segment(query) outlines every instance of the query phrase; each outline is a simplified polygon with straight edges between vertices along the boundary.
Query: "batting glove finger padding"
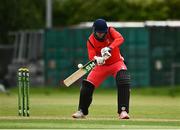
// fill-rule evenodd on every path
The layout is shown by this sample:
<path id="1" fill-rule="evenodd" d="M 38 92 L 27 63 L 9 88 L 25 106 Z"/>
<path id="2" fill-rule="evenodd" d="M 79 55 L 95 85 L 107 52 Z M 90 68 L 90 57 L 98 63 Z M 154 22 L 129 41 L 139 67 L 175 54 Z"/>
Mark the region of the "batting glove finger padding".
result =
<path id="1" fill-rule="evenodd" d="M 101 65 L 105 64 L 105 60 L 104 57 L 95 56 L 94 59 L 96 60 L 97 64 L 97 65 Z"/>
<path id="2" fill-rule="evenodd" d="M 110 53 L 111 49 L 112 48 L 106 47 L 105 47 L 101 49 L 101 56 L 105 58 L 106 61 L 111 55 Z"/>
<path id="3" fill-rule="evenodd" d="M 111 56 L 112 55 L 108 52 L 103 55 L 101 56 L 104 57 L 105 60 L 109 59 Z"/>

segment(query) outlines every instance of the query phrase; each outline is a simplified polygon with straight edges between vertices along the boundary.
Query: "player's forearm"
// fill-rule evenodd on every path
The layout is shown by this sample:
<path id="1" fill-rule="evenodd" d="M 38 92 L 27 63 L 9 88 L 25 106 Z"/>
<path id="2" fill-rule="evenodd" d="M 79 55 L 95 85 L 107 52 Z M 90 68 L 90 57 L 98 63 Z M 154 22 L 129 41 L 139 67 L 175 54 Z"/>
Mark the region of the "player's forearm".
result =
<path id="1" fill-rule="evenodd" d="M 96 53 L 93 51 L 88 51 L 88 56 L 89 60 L 93 60 L 94 58 L 95 55 L 96 57 Z"/>
<path id="2" fill-rule="evenodd" d="M 123 37 L 119 37 L 121 38 L 116 38 L 109 47 L 113 49 L 116 47 L 120 46 L 122 43 L 123 45 L 124 39 Z"/>

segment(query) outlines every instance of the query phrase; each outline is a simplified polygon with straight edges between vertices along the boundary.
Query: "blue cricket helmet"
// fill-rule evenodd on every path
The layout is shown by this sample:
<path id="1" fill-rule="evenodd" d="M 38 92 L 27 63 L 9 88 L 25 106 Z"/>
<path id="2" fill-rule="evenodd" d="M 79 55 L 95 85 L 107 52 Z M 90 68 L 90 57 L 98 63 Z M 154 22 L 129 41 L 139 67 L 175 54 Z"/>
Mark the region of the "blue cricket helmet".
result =
<path id="1" fill-rule="evenodd" d="M 103 19 L 99 19 L 95 20 L 93 24 L 94 30 L 96 32 L 106 33 L 108 29 L 108 27 L 106 21 Z"/>

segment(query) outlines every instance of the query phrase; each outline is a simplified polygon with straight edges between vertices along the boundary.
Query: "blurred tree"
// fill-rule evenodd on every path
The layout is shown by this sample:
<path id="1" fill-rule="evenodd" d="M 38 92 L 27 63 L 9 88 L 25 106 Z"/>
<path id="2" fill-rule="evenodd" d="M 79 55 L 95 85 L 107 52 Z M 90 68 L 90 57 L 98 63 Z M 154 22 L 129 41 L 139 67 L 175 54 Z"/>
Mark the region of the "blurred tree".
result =
<path id="1" fill-rule="evenodd" d="M 45 15 L 45 1 L 43 0 L 10 0 L 12 1 L 6 0 L 1 0 L 0 9 L 0 43 L 7 43 L 9 42 L 7 36 L 8 31 L 10 31 L 22 29 L 30 29 L 43 28 L 45 23 L 44 19 Z"/>
<path id="2" fill-rule="evenodd" d="M 81 0 L 53 0 L 53 26 L 55 27 L 66 26 L 79 23 L 80 22 L 88 21 L 92 21 L 98 18 L 103 18 L 109 21 L 134 21 L 155 20 L 176 20 L 180 19 L 180 0 L 146 0 L 146 2 L 143 0 L 87 0 L 89 1 Z M 0 9 L 0 43 L 7 43 L 8 41 L 7 37 L 7 32 L 10 31 L 22 29 L 30 29 L 45 28 L 45 5 L 46 1 L 44 0 L 1 0 Z"/>
<path id="3" fill-rule="evenodd" d="M 169 10 L 168 17 L 169 15 L 168 19 L 174 19 L 179 20 L 180 18 L 180 0 L 166 0 L 166 4 L 167 4 L 169 8 Z"/>
<path id="4" fill-rule="evenodd" d="M 54 9 L 53 16 L 54 26 L 62 26 L 71 24 L 75 24 L 84 21 L 92 21 L 95 19 L 100 17 L 108 20 L 109 21 L 135 21 L 154 20 L 166 20 L 170 19 L 175 20 L 180 19 L 180 0 L 146 0 L 146 2 L 143 0 L 91 0 L 87 1 L 81 0 L 54 0 Z"/>

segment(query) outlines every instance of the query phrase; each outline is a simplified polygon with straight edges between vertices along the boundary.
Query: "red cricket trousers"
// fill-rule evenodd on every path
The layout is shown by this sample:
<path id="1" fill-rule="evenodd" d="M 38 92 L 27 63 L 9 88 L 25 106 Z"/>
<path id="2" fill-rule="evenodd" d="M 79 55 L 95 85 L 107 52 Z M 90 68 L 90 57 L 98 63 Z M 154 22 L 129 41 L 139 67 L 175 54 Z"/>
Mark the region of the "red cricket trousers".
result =
<path id="1" fill-rule="evenodd" d="M 127 68 L 123 61 L 119 61 L 115 63 L 110 65 L 105 65 L 95 66 L 89 74 L 87 78 L 87 82 L 88 81 L 93 84 L 96 88 L 99 87 L 100 84 L 109 76 L 113 76 L 115 78 L 118 71 L 123 70 L 127 70 Z"/>

